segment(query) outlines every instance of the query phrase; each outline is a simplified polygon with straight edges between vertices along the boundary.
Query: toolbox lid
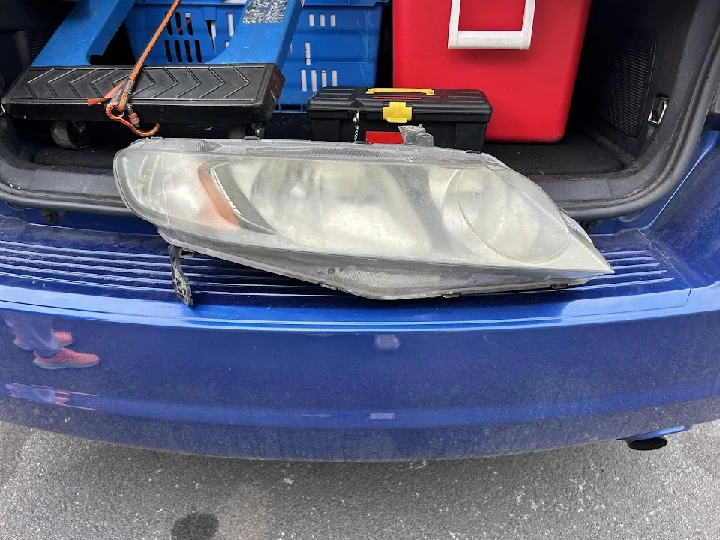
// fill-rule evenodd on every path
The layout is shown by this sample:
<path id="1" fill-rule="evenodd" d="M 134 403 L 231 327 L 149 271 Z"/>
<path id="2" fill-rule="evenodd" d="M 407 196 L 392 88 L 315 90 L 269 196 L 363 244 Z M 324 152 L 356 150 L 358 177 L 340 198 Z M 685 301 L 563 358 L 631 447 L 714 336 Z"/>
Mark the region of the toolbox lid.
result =
<path id="1" fill-rule="evenodd" d="M 307 107 L 310 118 L 352 118 L 358 111 L 363 118 L 380 121 L 395 109 L 402 115 L 403 107 L 412 109 L 412 121 L 484 122 L 489 122 L 493 110 L 485 94 L 478 89 L 432 89 L 333 87 L 325 87 L 311 98 Z"/>

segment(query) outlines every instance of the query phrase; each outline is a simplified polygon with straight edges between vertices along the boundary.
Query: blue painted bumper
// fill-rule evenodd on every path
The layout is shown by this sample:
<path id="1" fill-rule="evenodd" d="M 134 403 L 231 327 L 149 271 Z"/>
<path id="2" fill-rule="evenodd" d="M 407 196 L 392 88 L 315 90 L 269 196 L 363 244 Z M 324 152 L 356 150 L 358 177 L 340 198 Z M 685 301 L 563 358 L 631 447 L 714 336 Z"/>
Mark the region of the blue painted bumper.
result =
<path id="1" fill-rule="evenodd" d="M 99 354 L 101 363 L 88 369 L 46 371 L 32 364 L 32 354 L 15 346 L 9 330 L 0 342 L 0 419 L 67 433 L 149 447 L 225 455 L 282 458 L 371 459 L 480 455 L 532 450 L 627 436 L 720 418 L 720 151 L 715 133 L 705 133 L 695 165 L 671 200 L 642 218 L 648 226 L 594 238 L 617 272 L 574 289 L 410 302 L 370 302 L 291 280 L 203 258 L 187 262 L 199 305 L 191 310 L 173 298 L 165 247 L 156 236 L 29 225 L 21 212 L 0 222 L 0 313 L 22 312 L 52 322 L 54 329 L 73 332 L 75 350 Z"/>

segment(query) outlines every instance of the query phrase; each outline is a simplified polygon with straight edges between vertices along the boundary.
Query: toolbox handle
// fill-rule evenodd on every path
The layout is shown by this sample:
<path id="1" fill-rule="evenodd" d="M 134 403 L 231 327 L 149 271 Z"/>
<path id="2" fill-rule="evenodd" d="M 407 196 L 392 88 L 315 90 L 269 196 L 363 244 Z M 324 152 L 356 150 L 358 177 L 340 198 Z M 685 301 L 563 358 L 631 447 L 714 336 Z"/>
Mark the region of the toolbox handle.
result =
<path id="1" fill-rule="evenodd" d="M 421 93 L 427 96 L 435 96 L 435 90 L 431 89 L 405 88 L 371 88 L 366 91 L 366 94 L 393 94 L 416 93 Z"/>
<path id="2" fill-rule="evenodd" d="M 459 31 L 461 0 L 452 0 L 452 6 L 450 20 L 448 49 L 512 49 L 525 50 L 530 48 L 535 9 L 535 0 L 525 0 L 525 8 L 522 29 L 518 31 Z"/>

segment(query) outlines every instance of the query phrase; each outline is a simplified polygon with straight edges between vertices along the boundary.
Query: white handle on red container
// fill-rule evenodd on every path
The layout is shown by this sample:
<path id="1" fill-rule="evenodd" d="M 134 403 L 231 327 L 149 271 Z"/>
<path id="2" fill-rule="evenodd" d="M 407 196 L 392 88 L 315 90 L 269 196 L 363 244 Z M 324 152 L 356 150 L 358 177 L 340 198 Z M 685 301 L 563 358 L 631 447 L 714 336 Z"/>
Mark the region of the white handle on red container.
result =
<path id="1" fill-rule="evenodd" d="M 452 7 L 450 19 L 449 38 L 448 49 L 529 49 L 531 42 L 535 8 L 535 0 L 526 0 L 522 29 L 518 31 L 459 31 L 461 0 L 452 0 Z"/>

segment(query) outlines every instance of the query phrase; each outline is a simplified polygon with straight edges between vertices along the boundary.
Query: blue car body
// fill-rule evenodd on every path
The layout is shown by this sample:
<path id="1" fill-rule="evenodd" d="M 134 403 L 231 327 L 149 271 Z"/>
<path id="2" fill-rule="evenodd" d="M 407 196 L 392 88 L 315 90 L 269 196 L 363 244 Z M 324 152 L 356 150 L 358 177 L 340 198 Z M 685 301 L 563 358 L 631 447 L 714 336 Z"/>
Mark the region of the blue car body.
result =
<path id="1" fill-rule="evenodd" d="M 232 456 L 313 459 L 394 459 L 492 455 L 621 438 L 720 418 L 720 133 L 709 128 L 703 133 L 693 164 L 676 191 L 668 199 L 636 216 L 602 222 L 592 239 L 617 272 L 572 289 L 402 302 L 374 302 L 208 258 L 189 259 L 184 263 L 198 302 L 193 309 L 181 304 L 173 293 L 167 247 L 149 226 L 135 220 L 76 214 L 64 215 L 58 227 L 44 225 L 37 211 L 3 207 L 0 223 L 0 311 L 52 320 L 53 328 L 73 332 L 76 350 L 99 354 L 101 363 L 88 369 L 43 370 L 32 364 L 32 354 L 15 346 L 9 329 L 0 340 L 0 420 L 91 438 L 162 449 Z"/>

